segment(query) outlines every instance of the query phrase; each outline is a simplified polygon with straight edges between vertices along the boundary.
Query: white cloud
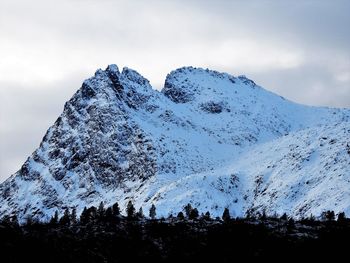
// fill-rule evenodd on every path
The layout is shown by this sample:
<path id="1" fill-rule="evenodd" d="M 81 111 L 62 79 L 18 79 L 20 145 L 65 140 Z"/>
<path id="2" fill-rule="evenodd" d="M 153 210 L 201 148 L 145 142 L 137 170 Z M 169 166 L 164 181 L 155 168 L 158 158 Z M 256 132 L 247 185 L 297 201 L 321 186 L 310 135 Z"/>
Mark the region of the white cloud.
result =
<path id="1" fill-rule="evenodd" d="M 348 72 L 339 72 L 335 77 L 337 81 L 342 82 L 350 82 L 350 71 L 346 71 Z"/>

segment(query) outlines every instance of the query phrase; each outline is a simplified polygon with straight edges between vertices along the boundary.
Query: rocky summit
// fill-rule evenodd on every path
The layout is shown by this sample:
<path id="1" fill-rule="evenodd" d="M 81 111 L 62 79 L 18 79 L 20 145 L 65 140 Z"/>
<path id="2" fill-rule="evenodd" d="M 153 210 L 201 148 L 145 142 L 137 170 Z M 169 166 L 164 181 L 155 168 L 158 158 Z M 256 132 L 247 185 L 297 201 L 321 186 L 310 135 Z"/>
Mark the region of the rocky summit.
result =
<path id="1" fill-rule="evenodd" d="M 123 210 L 130 199 L 138 207 L 146 209 L 155 203 L 158 216 L 166 216 L 180 211 L 189 202 L 201 212 L 210 211 L 212 215 L 221 215 L 224 208 L 229 208 L 232 216 L 243 216 L 248 213 L 287 214 L 296 217 L 319 215 L 325 210 L 332 210 L 350 215 L 350 110 L 321 107 L 313 107 L 297 104 L 266 90 L 244 76 L 235 77 L 228 74 L 202 68 L 184 67 L 167 74 L 163 90 L 159 91 L 153 89 L 148 80 L 132 69 L 124 68 L 121 73 L 116 65 L 110 65 L 104 70 L 97 70 L 94 76 L 84 81 L 81 87 L 64 106 L 63 112 L 48 130 L 39 146 L 16 173 L 0 185 L 0 216 L 16 214 L 23 220 L 29 214 L 41 220 L 48 220 L 57 209 L 61 212 L 66 208 L 76 208 L 79 214 L 85 206 L 98 205 L 102 200 L 106 206 L 118 202 Z"/>

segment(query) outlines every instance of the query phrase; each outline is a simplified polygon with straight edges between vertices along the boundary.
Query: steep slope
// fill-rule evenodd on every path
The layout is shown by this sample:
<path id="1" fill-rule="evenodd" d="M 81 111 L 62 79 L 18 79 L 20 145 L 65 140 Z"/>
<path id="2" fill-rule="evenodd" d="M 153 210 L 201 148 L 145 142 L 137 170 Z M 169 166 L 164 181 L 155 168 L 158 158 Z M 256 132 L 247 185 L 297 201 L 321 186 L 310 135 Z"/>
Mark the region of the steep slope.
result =
<path id="1" fill-rule="evenodd" d="M 302 216 L 306 214 L 320 215 L 322 211 L 327 210 L 345 211 L 349 216 L 350 212 L 350 194 L 349 190 L 350 176 L 350 122 L 344 122 L 339 124 L 333 124 L 315 127 L 295 132 L 289 135 L 261 145 L 249 152 L 249 159 L 244 155 L 238 163 L 236 167 L 245 172 L 249 180 L 249 194 L 251 209 L 265 210 L 270 214 L 276 212 L 280 214 L 284 212 L 295 215 Z"/>
<path id="2" fill-rule="evenodd" d="M 154 198 L 159 210 L 175 212 L 181 207 L 190 202 L 198 207 L 200 211 L 210 211 L 215 215 L 221 215 L 224 208 L 228 207 L 234 216 L 244 216 L 248 210 L 251 214 L 265 212 L 271 215 L 276 214 L 280 215 L 284 213 L 298 217 L 313 215 L 319 215 L 326 210 L 345 211 L 349 216 L 350 212 L 350 195 L 349 189 L 350 181 L 350 121 L 345 123 L 326 125 L 297 131 L 268 142 L 256 145 L 245 152 L 230 164 L 201 173 L 185 176 L 180 179 L 160 187 Z"/>
<path id="3" fill-rule="evenodd" d="M 328 170 L 321 165 L 340 151 L 342 167 L 339 171 L 342 178 L 348 177 L 349 163 L 347 153 L 340 150 L 339 142 L 342 146 L 347 140 L 346 133 L 338 143 L 329 144 L 327 150 L 316 145 L 320 136 L 329 136 L 349 128 L 350 110 L 310 107 L 293 103 L 265 90 L 244 76 L 236 77 L 214 71 L 188 67 L 175 70 L 167 76 L 163 90 L 159 92 L 153 89 L 145 78 L 133 70 L 126 68 L 120 73 L 116 65 L 109 65 L 105 71 L 98 70 L 93 78 L 86 80 L 71 100 L 66 103 L 62 114 L 48 131 L 39 147 L 28 159 L 19 171 L 0 186 L 0 214 L 18 213 L 21 218 L 30 213 L 40 218 L 49 218 L 55 210 L 75 207 L 80 211 L 84 206 L 95 205 L 101 201 L 110 204 L 118 201 L 123 208 L 131 198 L 137 206 L 149 207 L 153 203 L 157 204 L 159 216 L 180 210 L 184 204 L 191 202 L 202 210 L 210 210 L 215 214 L 221 214 L 223 208 L 229 206 L 235 214 L 242 215 L 248 210 L 266 210 L 271 213 L 285 211 L 297 216 L 317 212 L 325 208 L 344 210 L 349 199 L 324 204 L 320 201 L 337 191 L 337 198 L 346 193 L 347 180 L 340 190 L 339 178 L 329 179 L 336 164 L 328 164 Z M 294 141 L 297 157 L 305 152 L 296 151 L 315 145 L 310 151 L 320 153 L 313 156 L 314 169 L 299 163 L 301 159 L 289 157 L 289 141 Z M 310 184 L 306 187 L 295 188 L 293 184 L 282 183 L 278 191 L 276 181 L 303 183 L 306 179 L 322 183 Z M 309 144 L 305 143 L 304 137 L 309 139 Z M 324 187 L 332 185 L 333 189 Z"/>

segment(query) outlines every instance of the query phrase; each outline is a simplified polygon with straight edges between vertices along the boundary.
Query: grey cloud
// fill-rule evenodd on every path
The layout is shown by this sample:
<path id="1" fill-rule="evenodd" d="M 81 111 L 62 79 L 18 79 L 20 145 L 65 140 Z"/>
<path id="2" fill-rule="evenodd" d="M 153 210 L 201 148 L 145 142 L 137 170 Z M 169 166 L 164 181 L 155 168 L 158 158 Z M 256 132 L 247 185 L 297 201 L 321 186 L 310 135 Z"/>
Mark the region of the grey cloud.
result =
<path id="1" fill-rule="evenodd" d="M 227 24 L 222 29 L 223 34 L 229 30 L 230 34 L 236 32 L 240 35 L 251 34 L 259 38 L 264 37 L 279 39 L 291 40 L 302 43 L 304 45 L 307 43 L 313 46 L 323 46 L 329 44 L 332 48 L 337 47 L 341 47 L 348 49 L 347 43 L 350 38 L 350 29 L 347 25 L 350 21 L 349 13 L 350 11 L 350 2 L 346 0 L 315 0 L 295 1 L 283 0 L 279 1 L 267 0 L 254 0 L 252 1 L 203 1 L 190 1 L 194 7 L 198 7 L 213 18 L 213 23 Z"/>
<path id="2" fill-rule="evenodd" d="M 251 77 L 260 85 L 264 87 L 269 87 L 270 90 L 293 101 L 313 106 L 326 106 L 326 105 L 334 107 L 349 107 L 350 97 L 350 90 L 349 81 L 345 82 L 340 82 L 334 78 L 334 74 L 321 66 L 313 64 L 309 65 L 304 65 L 295 69 L 281 70 L 274 70 L 269 72 L 269 74 L 263 73 L 252 73 Z"/>

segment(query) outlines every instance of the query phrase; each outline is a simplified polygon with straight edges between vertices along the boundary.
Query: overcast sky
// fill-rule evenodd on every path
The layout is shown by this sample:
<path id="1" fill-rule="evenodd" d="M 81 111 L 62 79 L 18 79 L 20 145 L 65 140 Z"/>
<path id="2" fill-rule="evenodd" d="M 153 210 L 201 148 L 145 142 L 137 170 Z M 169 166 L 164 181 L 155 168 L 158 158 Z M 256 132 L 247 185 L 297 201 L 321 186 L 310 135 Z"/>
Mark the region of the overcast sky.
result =
<path id="1" fill-rule="evenodd" d="M 235 75 L 244 74 L 265 88 L 300 103 L 350 108 L 350 0 L 261 1 L 189 1 L 154 1 L 62 0 L 58 1 L 42 0 L 0 0 L 0 182 L 14 173 L 39 144 L 48 127 L 53 123 L 61 112 L 65 101 L 79 88 L 83 80 L 92 75 L 97 68 L 103 68 L 112 63 L 133 68 L 149 79 L 154 87 L 160 89 L 167 73 L 176 68 L 187 65 L 199 66 L 227 72 Z"/>

